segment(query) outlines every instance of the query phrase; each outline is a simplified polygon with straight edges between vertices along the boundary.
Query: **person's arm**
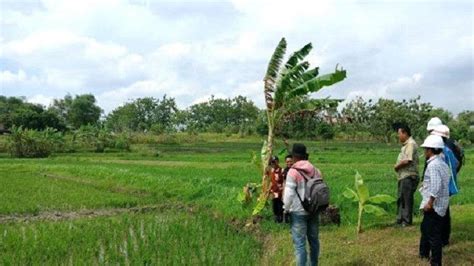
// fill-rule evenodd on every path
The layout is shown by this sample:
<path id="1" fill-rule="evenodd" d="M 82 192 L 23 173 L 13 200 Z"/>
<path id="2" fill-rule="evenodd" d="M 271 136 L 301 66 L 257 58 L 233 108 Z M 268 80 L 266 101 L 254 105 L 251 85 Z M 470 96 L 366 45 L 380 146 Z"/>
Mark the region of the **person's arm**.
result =
<path id="1" fill-rule="evenodd" d="M 413 156 L 414 150 L 415 148 L 413 144 L 409 143 L 408 143 L 406 148 L 405 150 L 405 154 L 404 159 L 394 166 L 395 171 L 397 171 L 404 167 L 409 165 L 413 160 Z"/>
<path id="2" fill-rule="evenodd" d="M 296 196 L 296 192 L 297 184 L 293 176 L 295 172 L 290 170 L 287 177 L 285 186 L 283 194 L 283 198 L 284 208 L 285 211 L 289 211 L 294 198 Z"/>
<path id="3" fill-rule="evenodd" d="M 433 206 L 435 198 L 432 196 L 430 196 L 430 198 L 426 205 L 423 207 L 423 211 L 426 212 L 431 212 L 433 210 Z"/>

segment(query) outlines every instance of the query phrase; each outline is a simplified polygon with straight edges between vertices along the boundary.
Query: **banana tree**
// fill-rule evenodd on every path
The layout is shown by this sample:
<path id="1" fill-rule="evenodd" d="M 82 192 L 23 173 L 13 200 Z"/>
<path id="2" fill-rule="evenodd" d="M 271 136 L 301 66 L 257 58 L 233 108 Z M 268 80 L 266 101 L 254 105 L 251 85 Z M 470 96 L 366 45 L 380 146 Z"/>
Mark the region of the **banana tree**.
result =
<path id="1" fill-rule="evenodd" d="M 349 188 L 348 188 L 343 192 L 343 196 L 356 202 L 358 202 L 359 207 L 358 212 L 358 216 L 357 233 L 362 233 L 362 216 L 363 212 L 375 214 L 377 216 L 382 216 L 388 213 L 382 208 L 375 205 L 385 203 L 392 203 L 396 200 L 389 195 L 383 194 L 378 194 L 370 197 L 369 188 L 364 183 L 361 175 L 357 172 L 355 176 L 355 191 Z"/>
<path id="2" fill-rule="evenodd" d="M 287 44 L 285 38 L 282 38 L 278 44 L 269 62 L 266 73 L 264 77 L 264 93 L 266 105 L 266 111 L 268 126 L 268 132 L 267 139 L 263 145 L 261 154 L 262 170 L 262 180 L 261 193 L 253 213 L 254 215 L 259 213 L 264 207 L 269 195 L 269 184 L 270 178 L 268 174 L 269 160 L 273 153 L 276 125 L 280 124 L 287 116 L 295 112 L 305 110 L 314 110 L 321 107 L 321 101 L 309 98 L 309 94 L 319 91 L 324 87 L 332 85 L 345 79 L 346 77 L 346 71 L 336 66 L 335 72 L 319 76 L 319 67 L 311 68 L 309 62 L 303 59 L 312 51 L 312 44 L 308 43 L 300 49 L 293 53 L 283 65 Z"/>

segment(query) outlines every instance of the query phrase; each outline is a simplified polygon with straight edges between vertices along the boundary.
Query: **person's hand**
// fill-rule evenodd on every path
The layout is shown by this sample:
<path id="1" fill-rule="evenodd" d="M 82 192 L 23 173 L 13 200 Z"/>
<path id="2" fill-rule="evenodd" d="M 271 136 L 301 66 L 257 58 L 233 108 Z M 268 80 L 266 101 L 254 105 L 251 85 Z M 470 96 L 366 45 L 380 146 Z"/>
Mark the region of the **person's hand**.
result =
<path id="1" fill-rule="evenodd" d="M 423 211 L 426 212 L 431 212 L 433 210 L 433 206 L 430 204 L 428 203 L 423 207 Z"/>

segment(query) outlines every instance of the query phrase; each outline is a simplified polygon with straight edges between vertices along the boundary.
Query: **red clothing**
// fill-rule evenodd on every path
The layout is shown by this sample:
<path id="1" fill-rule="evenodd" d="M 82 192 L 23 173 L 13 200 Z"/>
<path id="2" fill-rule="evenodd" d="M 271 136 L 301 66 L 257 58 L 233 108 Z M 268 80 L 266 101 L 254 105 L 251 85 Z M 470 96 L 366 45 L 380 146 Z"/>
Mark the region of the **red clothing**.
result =
<path id="1" fill-rule="evenodd" d="M 280 167 L 276 168 L 273 168 L 270 173 L 271 177 L 271 190 L 269 190 L 273 193 L 276 193 L 276 197 L 275 195 L 274 198 L 282 198 L 282 196 L 284 188 L 284 181 L 283 169 Z"/>

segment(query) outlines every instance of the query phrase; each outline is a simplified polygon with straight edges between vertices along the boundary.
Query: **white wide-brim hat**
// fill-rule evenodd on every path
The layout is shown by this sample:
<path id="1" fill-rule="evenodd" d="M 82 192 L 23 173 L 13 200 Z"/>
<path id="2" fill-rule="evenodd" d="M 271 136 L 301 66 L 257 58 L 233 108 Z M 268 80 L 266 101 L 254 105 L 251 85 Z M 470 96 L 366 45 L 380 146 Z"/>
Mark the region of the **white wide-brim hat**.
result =
<path id="1" fill-rule="evenodd" d="M 444 125 L 438 125 L 431 131 L 431 135 L 435 135 L 447 138 L 451 137 L 450 136 L 450 130 L 448 126 Z"/>
<path id="2" fill-rule="evenodd" d="M 444 143 L 442 137 L 437 135 L 429 135 L 425 140 L 421 147 L 426 148 L 443 149 L 444 147 Z"/>

